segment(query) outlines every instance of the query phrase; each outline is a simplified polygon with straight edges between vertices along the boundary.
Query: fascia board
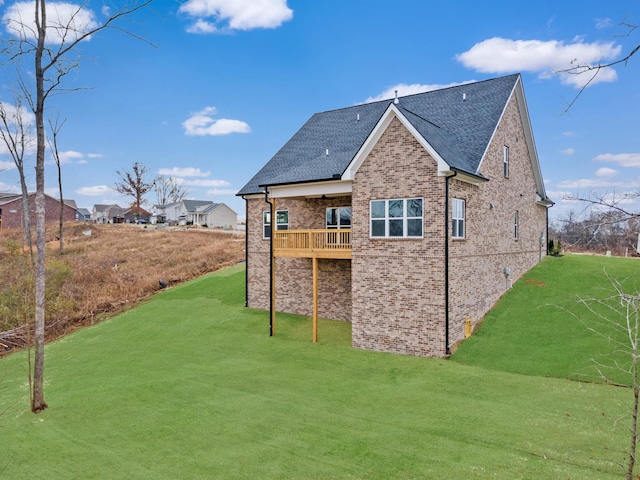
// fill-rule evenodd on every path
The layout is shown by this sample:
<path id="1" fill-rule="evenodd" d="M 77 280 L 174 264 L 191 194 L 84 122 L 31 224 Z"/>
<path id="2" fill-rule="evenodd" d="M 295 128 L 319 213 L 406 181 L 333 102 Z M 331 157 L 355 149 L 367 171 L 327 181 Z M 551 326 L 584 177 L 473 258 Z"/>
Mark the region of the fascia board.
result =
<path id="1" fill-rule="evenodd" d="M 545 199 L 547 198 L 543 179 L 540 166 L 539 159 L 535 143 L 527 104 L 521 79 L 519 76 L 516 88 L 516 92 L 518 104 L 521 105 L 520 112 L 527 146 L 531 156 L 533 173 L 535 178 L 538 194 Z"/>
<path id="2" fill-rule="evenodd" d="M 308 197 L 320 197 L 324 195 L 328 196 L 351 195 L 352 191 L 352 181 L 329 181 L 327 182 L 318 182 L 297 184 L 273 186 L 269 186 L 269 198 Z"/>
<path id="3" fill-rule="evenodd" d="M 508 106 L 515 95 L 518 104 L 518 108 L 524 133 L 525 139 L 529 153 L 533 172 L 537 190 L 541 197 L 546 198 L 546 193 L 540 167 L 539 159 L 535 145 L 532 128 L 521 77 L 519 76 L 507 101 L 505 104 L 502 112 L 484 152 L 477 171 L 480 172 L 489 148 L 493 141 L 506 112 Z"/>
<path id="4" fill-rule="evenodd" d="M 255 199 L 264 199 L 264 194 L 248 194 L 246 195 L 242 195 L 242 197 L 244 200 Z"/>
<path id="5" fill-rule="evenodd" d="M 394 118 L 398 118 L 403 125 L 414 137 L 429 154 L 437 162 L 439 175 L 444 175 L 444 172 L 449 170 L 449 166 L 428 142 L 424 138 L 398 109 L 393 103 L 391 103 L 361 147 L 345 170 L 342 176 L 342 180 L 354 180 L 356 173 L 382 136 Z"/>

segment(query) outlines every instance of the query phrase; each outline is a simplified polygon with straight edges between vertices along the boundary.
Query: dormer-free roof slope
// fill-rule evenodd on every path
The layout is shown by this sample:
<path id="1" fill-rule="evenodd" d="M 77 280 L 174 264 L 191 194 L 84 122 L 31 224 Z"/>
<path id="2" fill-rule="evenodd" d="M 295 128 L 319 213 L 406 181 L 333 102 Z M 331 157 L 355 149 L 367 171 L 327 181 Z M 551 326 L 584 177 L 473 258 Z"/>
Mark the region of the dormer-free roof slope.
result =
<path id="1" fill-rule="evenodd" d="M 521 87 L 520 74 L 507 76 L 403 97 L 396 103 L 391 99 L 314 114 L 251 180 L 240 191 L 238 195 L 262 194 L 264 186 L 284 185 L 340 179 L 383 117 L 391 108 L 405 119 L 422 138 L 450 168 L 475 176 L 481 176 L 479 169 L 484 155 L 516 86 Z M 544 188 L 540 181 L 538 187 L 545 199 Z M 528 125 L 528 115 L 523 115 Z M 535 150 L 530 154 L 536 156 Z M 537 157 L 533 161 L 537 164 Z"/>

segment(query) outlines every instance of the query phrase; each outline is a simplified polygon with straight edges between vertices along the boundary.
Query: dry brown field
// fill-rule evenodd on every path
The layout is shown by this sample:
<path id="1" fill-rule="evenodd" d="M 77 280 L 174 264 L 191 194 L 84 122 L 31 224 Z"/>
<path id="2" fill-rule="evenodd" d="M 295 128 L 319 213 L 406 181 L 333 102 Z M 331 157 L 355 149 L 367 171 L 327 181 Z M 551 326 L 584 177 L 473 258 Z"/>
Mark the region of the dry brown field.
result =
<path id="1" fill-rule="evenodd" d="M 47 313 L 47 338 L 55 338 L 84 325 L 89 325 L 127 309 L 160 290 L 161 279 L 168 287 L 239 262 L 245 259 L 245 235 L 204 228 L 170 229 L 151 226 L 116 224 L 104 225 L 74 222 L 66 224 L 63 231 L 63 251 L 60 252 L 56 228 L 47 230 L 47 264 L 52 273 L 49 285 L 56 291 L 48 291 L 47 298 L 52 306 Z M 25 312 L 29 312 L 32 293 L 30 289 L 28 255 L 20 253 L 20 231 L 1 230 L 0 235 L 0 275 L 4 280 L 0 285 L 0 301 L 4 298 L 6 304 L 17 295 L 8 296 L 11 289 L 21 291 Z M 9 325 L 6 317 L 0 338 L 0 354 L 23 346 L 28 340 L 28 319 L 17 319 Z M 13 311 L 20 311 L 20 307 L 5 308 L 5 317 Z M 17 288 L 20 281 L 26 286 Z"/>

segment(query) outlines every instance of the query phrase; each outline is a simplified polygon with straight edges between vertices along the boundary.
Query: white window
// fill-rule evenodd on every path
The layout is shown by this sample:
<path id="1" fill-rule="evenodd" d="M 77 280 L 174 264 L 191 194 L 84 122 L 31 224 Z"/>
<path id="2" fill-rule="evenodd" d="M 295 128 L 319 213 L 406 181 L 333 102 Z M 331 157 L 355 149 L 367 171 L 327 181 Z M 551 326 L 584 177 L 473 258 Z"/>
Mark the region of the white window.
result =
<path id="1" fill-rule="evenodd" d="M 452 201 L 452 238 L 465 238 L 465 201 L 461 199 L 453 198 Z"/>
<path id="2" fill-rule="evenodd" d="M 519 237 L 519 213 L 516 209 L 514 216 L 514 239 L 516 239 L 516 241 Z"/>
<path id="3" fill-rule="evenodd" d="M 351 228 L 351 207 L 330 207 L 326 209 L 326 229 L 332 229 Z"/>
<path id="4" fill-rule="evenodd" d="M 414 198 L 411 199 L 374 200 L 370 202 L 370 216 L 371 220 L 370 229 L 370 237 L 376 237 L 409 238 L 418 238 L 423 236 L 423 198 Z"/>
<path id="5" fill-rule="evenodd" d="M 503 173 L 505 178 L 509 176 L 509 147 L 505 145 L 503 148 Z"/>
<path id="6" fill-rule="evenodd" d="M 276 213 L 276 230 L 288 230 L 289 225 L 288 218 L 288 210 L 277 210 Z M 270 211 L 263 211 L 263 238 L 267 239 L 271 237 L 271 215 Z"/>

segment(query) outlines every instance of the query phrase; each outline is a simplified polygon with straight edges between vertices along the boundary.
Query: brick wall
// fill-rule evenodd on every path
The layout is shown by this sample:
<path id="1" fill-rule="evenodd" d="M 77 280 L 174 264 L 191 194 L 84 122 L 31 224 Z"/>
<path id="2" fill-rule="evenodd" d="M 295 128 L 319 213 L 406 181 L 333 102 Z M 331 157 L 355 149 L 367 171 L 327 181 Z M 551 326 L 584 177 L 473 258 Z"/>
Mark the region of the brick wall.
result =
<path id="1" fill-rule="evenodd" d="M 436 163 L 396 118 L 389 126 L 358 171 L 353 182 L 352 199 L 353 234 L 352 283 L 353 308 L 352 321 L 352 340 L 355 347 L 381 351 L 426 356 L 443 356 L 445 351 L 444 323 L 444 178 L 437 176 Z M 369 238 L 370 200 L 381 199 L 408 198 L 424 197 L 424 239 L 391 239 Z"/>
<path id="2" fill-rule="evenodd" d="M 23 224 L 22 214 L 22 197 L 1 206 L 2 212 L 2 229 L 22 228 Z M 60 204 L 57 200 L 45 194 L 45 215 L 47 224 L 59 222 Z M 65 222 L 75 220 L 75 210 L 67 205 L 64 205 L 63 218 Z M 32 226 L 35 226 L 35 194 L 29 194 L 30 211 L 30 215 Z"/>
<path id="3" fill-rule="evenodd" d="M 262 214 L 270 208 L 262 199 L 248 199 L 248 261 L 247 265 L 248 285 L 248 306 L 253 308 L 268 309 L 270 296 L 269 275 L 269 256 L 270 240 L 263 238 Z M 312 260 L 305 258 L 277 258 L 275 263 L 276 279 L 276 310 L 304 315 L 312 316 Z M 326 259 L 318 259 L 318 315 L 324 318 L 350 321 L 351 317 L 351 264 L 350 260 Z M 324 200 L 318 199 L 276 199 L 275 210 L 289 210 L 289 230 L 326 228 L 325 219 L 326 208 L 348 206 L 352 203 L 350 197 L 337 197 Z"/>
<path id="4" fill-rule="evenodd" d="M 464 337 L 464 320 L 471 317 L 474 327 L 505 292 L 508 286 L 504 273 L 506 266 L 512 271 L 508 282 L 511 284 L 538 262 L 540 253 L 540 233 L 546 234 L 546 207 L 536 204 L 536 186 L 515 95 L 508 105 L 502 121 L 493 138 L 481 167 L 481 173 L 491 181 L 475 186 L 451 179 L 451 197 L 466 199 L 466 238 L 462 240 L 451 240 L 450 249 L 450 340 L 452 344 Z M 509 148 L 509 177 L 505 178 L 503 172 L 503 148 L 506 144 Z M 514 240 L 514 218 L 516 209 L 519 214 L 519 238 Z M 547 249 L 543 245 L 543 255 Z"/>
<path id="5" fill-rule="evenodd" d="M 321 317 L 352 320 L 352 345 L 365 349 L 422 356 L 443 357 L 446 352 L 445 329 L 445 178 L 437 175 L 437 164 L 398 119 L 394 119 L 357 172 L 352 185 L 352 196 L 326 200 L 314 199 L 276 199 L 276 210 L 289 210 L 289 229 L 325 228 L 325 208 L 352 205 L 352 260 L 319 260 L 319 313 Z M 536 203 L 535 182 L 515 95 L 506 109 L 502 123 L 497 130 L 481 167 L 481 173 L 491 181 L 472 185 L 453 178 L 450 182 L 450 198 L 461 198 L 466 201 L 465 240 L 450 239 L 449 279 L 450 283 L 449 345 L 464 338 L 464 321 L 470 317 L 475 326 L 508 288 L 503 271 L 509 266 L 511 284 L 537 262 L 540 254 L 539 234 L 546 231 L 546 208 Z M 370 200 L 424 198 L 423 239 L 394 239 L 370 238 Z M 262 199 L 248 199 L 248 299 L 250 307 L 269 309 L 269 239 L 262 239 L 262 212 L 270 208 Z M 282 258 L 276 261 L 277 291 L 277 310 L 312 315 L 311 260 Z M 510 169 L 508 179 L 503 176 L 503 148 L 506 144 L 509 148 Z M 514 239 L 514 213 L 519 210 L 519 239 Z"/>

